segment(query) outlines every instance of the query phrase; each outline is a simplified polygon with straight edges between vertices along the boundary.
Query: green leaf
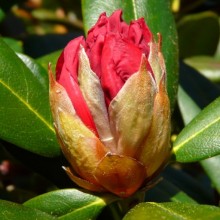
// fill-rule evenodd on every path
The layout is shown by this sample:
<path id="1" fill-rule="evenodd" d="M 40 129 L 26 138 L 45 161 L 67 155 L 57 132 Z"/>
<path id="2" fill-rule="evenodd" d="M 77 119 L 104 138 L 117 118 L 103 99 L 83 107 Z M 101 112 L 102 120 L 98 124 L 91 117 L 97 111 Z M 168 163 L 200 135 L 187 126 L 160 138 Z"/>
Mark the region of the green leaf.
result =
<path id="1" fill-rule="evenodd" d="M 178 136 L 174 143 L 173 151 L 176 161 L 183 162 L 190 162 L 197 161 L 211 157 L 220 154 L 220 98 L 218 98 L 207 107 L 184 128 Z"/>
<path id="2" fill-rule="evenodd" d="M 185 203 L 176 202 L 158 203 L 154 203 L 151 202 L 147 203 L 142 203 L 131 209 L 123 219 L 124 220 L 137 220 L 135 219 L 142 220 L 156 220 L 160 219 L 167 220 L 189 220 L 194 219 L 205 220 L 209 219 L 210 220 L 216 220 L 220 219 L 220 209 L 217 207 L 205 205 L 201 205 Z"/>
<path id="3" fill-rule="evenodd" d="M 22 53 L 23 51 L 23 45 L 21 41 L 16 40 L 12 38 L 9 38 L 6 37 L 2 38 L 5 43 L 8 43 L 6 44 L 10 46 L 10 48 L 11 48 L 16 52 Z"/>
<path id="4" fill-rule="evenodd" d="M 0 138 L 6 141 L 32 152 L 45 156 L 52 157 L 60 154 L 60 149 L 57 142 L 54 129 L 52 123 L 51 115 L 49 106 L 48 89 L 48 79 L 46 80 L 45 72 L 38 72 L 38 68 L 33 68 L 32 72 L 11 49 L 0 39 L 0 118 Z M 28 66 L 36 67 L 37 64 L 30 63 L 34 61 L 29 60 Z"/>
<path id="5" fill-rule="evenodd" d="M 170 97 L 171 105 L 173 107 L 175 102 L 177 87 L 178 58 L 177 37 L 174 19 L 170 10 L 170 1 L 158 0 L 138 0 L 140 1 L 128 0 L 127 1 L 121 0 L 116 1 L 114 0 L 103 1 L 95 0 L 82 0 L 82 7 L 84 23 L 85 28 L 85 32 L 87 32 L 91 26 L 95 24 L 98 18 L 101 13 L 106 12 L 109 16 L 114 11 L 119 8 L 123 10 L 123 16 L 126 22 L 143 17 L 145 18 L 145 20 L 153 33 L 154 33 L 155 37 L 158 32 L 162 34 L 163 40 L 163 44 L 162 49 L 166 64 L 167 72 L 167 85 L 169 97 Z"/>
<path id="6" fill-rule="evenodd" d="M 184 192 L 182 191 L 176 186 L 172 183 L 166 179 L 163 179 L 162 181 L 146 193 L 146 200 L 144 201 L 159 202 L 165 202 L 169 201 L 178 202 L 195 203 L 193 204 L 197 203 L 196 201 L 189 196 Z"/>
<path id="7" fill-rule="evenodd" d="M 19 53 L 17 53 L 17 56 L 24 62 L 26 66 L 38 80 L 42 87 L 44 87 L 44 88 L 47 92 L 49 89 L 48 77 L 47 72 L 42 66 L 37 63 L 31 58 L 26 55 Z"/>
<path id="8" fill-rule="evenodd" d="M 182 62 L 180 62 L 180 84 L 181 86 L 189 95 L 196 103 L 201 109 L 202 109 L 208 105 L 220 96 L 220 87 L 214 84 L 202 75 L 197 71 L 191 67 Z"/>
<path id="9" fill-rule="evenodd" d="M 214 187 L 217 189 L 218 193 L 220 193 L 220 168 L 219 170 L 220 164 L 220 155 L 217 155 L 217 156 L 201 161 L 200 162 L 203 168 L 211 180 Z"/>
<path id="10" fill-rule="evenodd" d="M 214 82 L 220 82 L 220 59 L 215 58 L 210 56 L 194 56 L 196 57 L 191 57 L 184 60 L 185 64 L 186 63 L 197 70 L 198 71 L 204 76 L 210 80 Z"/>
<path id="11" fill-rule="evenodd" d="M 201 110 L 196 104 L 187 94 L 180 86 L 178 93 L 178 102 L 180 110 L 181 113 L 184 121 L 184 124 L 188 124 Z M 219 193 L 220 193 L 220 168 L 219 170 L 220 162 L 220 155 L 217 155 L 217 156 L 201 161 L 200 162 L 203 168 L 209 177 L 211 179 L 212 183 Z"/>
<path id="12" fill-rule="evenodd" d="M 180 57 L 184 58 L 197 55 L 214 55 L 218 44 L 220 28 L 219 27 L 219 20 L 218 15 L 213 12 L 208 11 L 200 13 L 185 16 L 178 22 L 177 27 L 179 39 Z"/>
<path id="13" fill-rule="evenodd" d="M 63 50 L 59 50 L 57 51 L 56 51 L 52 53 L 48 54 L 37 59 L 36 61 L 47 70 L 48 70 L 48 64 L 51 63 L 52 65 L 52 69 L 55 74 L 55 68 L 57 61 L 57 60 L 60 55 L 62 51 Z"/>
<path id="14" fill-rule="evenodd" d="M 0 8 L 0 22 L 4 19 L 5 15 L 4 11 Z"/>
<path id="15" fill-rule="evenodd" d="M 201 109 L 198 106 L 188 95 L 181 86 L 179 86 L 178 93 L 178 103 L 183 120 L 185 125 L 187 125 L 196 115 L 200 113 Z"/>
<path id="16" fill-rule="evenodd" d="M 59 190 L 47 193 L 34 198 L 24 203 L 25 206 L 32 207 L 52 215 L 60 218 L 58 219 L 75 219 L 79 220 L 88 219 L 95 219 L 99 215 L 101 211 L 108 203 L 113 201 L 116 197 L 110 196 L 102 198 L 97 196 L 85 193 L 76 189 L 65 189 L 63 190 Z"/>
<path id="17" fill-rule="evenodd" d="M 26 207 L 22 205 L 7 201 L 1 200 L 0 201 L 0 219 L 16 220 L 33 219 L 48 220 L 52 220 L 57 219 L 46 213 L 40 211 L 33 208 Z"/>
<path id="18" fill-rule="evenodd" d="M 205 204 L 206 203 L 210 204 L 214 203 L 213 194 L 213 190 L 204 185 L 201 181 L 193 177 L 187 173 L 182 170 L 174 168 L 170 166 L 169 166 L 164 170 L 163 175 L 162 175 L 164 179 L 169 180 L 176 187 L 180 190 L 185 193 L 194 200 L 201 204 Z M 161 202 L 166 202 L 170 200 L 166 200 L 164 201 L 158 201 Z M 164 189 L 165 191 L 168 189 Z"/>

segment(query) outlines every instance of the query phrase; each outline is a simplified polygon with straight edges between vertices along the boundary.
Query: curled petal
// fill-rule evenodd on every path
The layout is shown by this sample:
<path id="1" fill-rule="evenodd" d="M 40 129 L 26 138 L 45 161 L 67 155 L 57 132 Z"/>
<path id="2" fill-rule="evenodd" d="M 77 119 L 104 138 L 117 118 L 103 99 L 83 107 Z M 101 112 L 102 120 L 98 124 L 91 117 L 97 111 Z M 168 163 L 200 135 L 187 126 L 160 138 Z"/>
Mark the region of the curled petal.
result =
<path id="1" fill-rule="evenodd" d="M 159 91 L 155 97 L 153 118 L 150 130 L 143 146 L 142 150 L 138 159 L 142 163 L 143 163 L 146 168 L 148 176 L 149 177 L 155 173 L 167 160 L 170 154 L 170 108 L 169 99 L 166 92 L 165 83 L 163 77 L 160 83 Z"/>
<path id="2" fill-rule="evenodd" d="M 91 70 L 88 57 L 87 56 L 83 47 L 82 47 L 80 51 L 79 60 L 79 73 L 78 77 L 81 90 L 92 115 L 94 121 L 99 135 L 100 140 L 107 146 L 111 149 L 111 153 L 115 151 L 115 145 L 113 136 L 111 132 L 110 127 L 107 110 L 106 107 L 105 102 L 104 95 L 99 79 L 95 73 Z"/>
<path id="3" fill-rule="evenodd" d="M 145 140 L 147 134 L 151 124 L 153 111 L 153 104 L 156 91 L 156 87 L 155 82 L 151 74 L 147 71 L 146 66 L 146 59 L 143 54 L 142 60 L 139 71 L 131 76 L 110 104 L 109 109 L 110 124 L 117 143 L 117 154 L 133 157 L 139 152 L 140 148 Z"/>
<path id="4" fill-rule="evenodd" d="M 134 193 L 142 184 L 144 180 L 146 175 L 144 166 L 139 162 L 132 158 L 124 156 L 107 154 L 100 163 L 99 163 L 95 173 L 98 182 L 105 188 L 109 191 L 121 197 L 128 197 Z"/>
<path id="5" fill-rule="evenodd" d="M 75 175 L 73 171 L 68 167 L 63 167 L 63 168 L 72 181 L 78 185 L 79 186 L 85 189 L 95 192 L 102 192 L 107 191 L 104 188 L 96 184 L 94 184 L 90 182 Z"/>

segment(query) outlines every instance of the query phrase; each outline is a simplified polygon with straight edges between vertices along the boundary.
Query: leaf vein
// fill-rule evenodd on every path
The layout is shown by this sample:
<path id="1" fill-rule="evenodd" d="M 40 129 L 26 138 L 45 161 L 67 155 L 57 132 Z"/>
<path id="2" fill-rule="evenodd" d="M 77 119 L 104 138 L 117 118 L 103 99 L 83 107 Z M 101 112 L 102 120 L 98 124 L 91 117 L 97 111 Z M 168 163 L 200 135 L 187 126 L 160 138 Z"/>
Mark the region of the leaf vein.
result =
<path id="1" fill-rule="evenodd" d="M 134 14 L 134 20 L 135 20 L 139 19 L 137 17 L 137 11 L 135 5 L 137 4 L 135 2 L 137 1 L 133 0 L 132 1 L 133 8 L 132 6 Z"/>
<path id="2" fill-rule="evenodd" d="M 174 154 L 176 152 L 184 145 L 195 137 L 199 135 L 199 134 L 203 132 L 208 128 L 216 123 L 220 120 L 220 117 L 218 118 L 211 123 L 205 126 L 200 130 L 192 135 L 187 139 L 179 144 L 173 148 L 173 149 Z"/>
<path id="3" fill-rule="evenodd" d="M 99 199 L 98 199 L 93 202 L 89 204 L 79 208 L 75 209 L 71 212 L 67 214 L 60 217 L 58 218 L 61 219 L 66 216 L 68 215 L 72 215 L 74 212 L 74 214 L 88 208 L 92 206 L 95 206 L 95 204 L 97 208 L 97 205 L 105 205 L 105 202 L 103 200 Z"/>
<path id="4" fill-rule="evenodd" d="M 164 210 L 169 213 L 178 217 L 184 220 L 188 219 L 189 218 L 182 215 L 178 214 L 180 213 L 174 212 L 174 211 L 167 208 L 168 207 L 164 207 L 160 205 L 158 204 L 160 203 L 156 203 L 152 202 L 153 203 L 149 203 L 160 208 L 163 210 Z"/>
<path id="5" fill-rule="evenodd" d="M 53 128 L 46 120 L 46 119 L 41 116 L 33 107 L 19 96 L 19 94 L 17 94 L 14 90 L 1 80 L 0 79 L 0 83 L 8 90 L 22 103 L 32 112 L 34 113 L 32 114 L 35 114 L 38 119 L 39 117 L 39 121 L 40 119 L 49 129 L 50 130 L 54 133 L 55 133 L 54 129 Z"/>

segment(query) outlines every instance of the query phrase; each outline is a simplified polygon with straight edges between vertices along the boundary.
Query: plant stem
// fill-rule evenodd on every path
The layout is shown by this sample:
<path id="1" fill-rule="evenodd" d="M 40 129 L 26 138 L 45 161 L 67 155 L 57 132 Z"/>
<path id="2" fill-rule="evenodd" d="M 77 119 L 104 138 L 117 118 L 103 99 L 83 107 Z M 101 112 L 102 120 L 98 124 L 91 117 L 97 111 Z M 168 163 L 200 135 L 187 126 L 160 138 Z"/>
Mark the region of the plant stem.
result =
<path id="1" fill-rule="evenodd" d="M 139 192 L 137 193 L 132 196 L 131 197 L 120 200 L 117 202 L 120 209 L 123 215 L 124 215 L 132 208 L 138 204 L 142 202 L 144 202 L 145 193 L 143 192 Z"/>

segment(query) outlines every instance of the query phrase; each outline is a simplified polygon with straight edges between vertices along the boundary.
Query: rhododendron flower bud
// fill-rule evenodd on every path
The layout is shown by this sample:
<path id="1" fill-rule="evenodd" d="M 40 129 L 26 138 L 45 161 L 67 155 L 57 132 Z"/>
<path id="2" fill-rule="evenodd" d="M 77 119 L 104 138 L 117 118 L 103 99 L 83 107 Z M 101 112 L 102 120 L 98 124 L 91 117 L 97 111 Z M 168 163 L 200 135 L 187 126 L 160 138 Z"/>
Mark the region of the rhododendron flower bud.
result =
<path id="1" fill-rule="evenodd" d="M 164 61 L 161 51 L 161 38 L 158 34 L 158 43 L 154 40 L 153 36 L 143 18 L 133 21 L 128 25 L 121 18 L 122 13 L 119 9 L 108 18 L 105 13 L 101 14 L 96 24 L 89 30 L 87 38 L 79 37 L 69 42 L 58 60 L 55 81 L 50 69 L 50 102 L 56 131 L 62 150 L 71 166 L 64 168 L 71 179 L 79 186 L 95 192 L 110 192 L 122 197 L 128 197 L 147 184 L 158 172 L 168 160 L 170 153 L 170 114 L 169 101 L 166 90 L 166 74 Z"/>

